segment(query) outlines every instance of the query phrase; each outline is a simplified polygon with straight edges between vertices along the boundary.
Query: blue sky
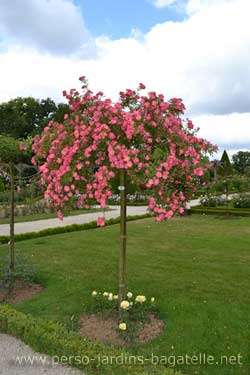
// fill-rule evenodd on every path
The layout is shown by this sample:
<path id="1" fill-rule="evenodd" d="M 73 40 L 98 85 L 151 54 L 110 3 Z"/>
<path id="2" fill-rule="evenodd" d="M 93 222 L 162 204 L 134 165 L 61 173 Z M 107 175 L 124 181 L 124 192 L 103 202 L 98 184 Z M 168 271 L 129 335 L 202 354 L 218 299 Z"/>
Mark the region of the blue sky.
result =
<path id="1" fill-rule="evenodd" d="M 127 37 L 130 35 L 132 29 L 137 28 L 143 33 L 147 32 L 156 24 L 171 20 L 174 21 L 179 21 L 184 18 L 184 14 L 175 6 L 156 8 L 150 0 L 75 0 L 76 4 L 80 7 L 85 19 L 85 23 L 87 27 L 94 36 L 107 35 L 112 39 Z"/>

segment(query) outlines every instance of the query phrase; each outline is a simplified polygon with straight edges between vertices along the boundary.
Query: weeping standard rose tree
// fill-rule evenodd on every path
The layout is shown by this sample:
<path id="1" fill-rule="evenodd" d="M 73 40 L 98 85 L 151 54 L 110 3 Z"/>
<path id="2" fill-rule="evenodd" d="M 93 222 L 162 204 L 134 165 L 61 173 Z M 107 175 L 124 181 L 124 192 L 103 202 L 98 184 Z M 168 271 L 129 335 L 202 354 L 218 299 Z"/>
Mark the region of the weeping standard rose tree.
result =
<path id="1" fill-rule="evenodd" d="M 181 99 L 175 98 L 165 102 L 164 96 L 151 92 L 145 95 L 141 95 L 141 90 L 146 89 L 142 83 L 136 91 L 128 89 L 124 92 L 120 92 L 120 100 L 114 103 L 109 99 L 104 97 L 102 92 L 94 93 L 88 89 L 86 77 L 80 77 L 83 85 L 81 94 L 74 89 L 68 93 L 64 91 L 63 95 L 68 99 L 71 114 L 65 115 L 63 123 L 50 122 L 40 137 L 36 136 L 34 142 L 33 149 L 35 153 L 34 163 L 43 162 L 40 167 L 41 177 L 41 183 L 46 186 L 45 199 L 57 209 L 58 217 L 63 219 L 62 208 L 77 195 L 79 207 L 88 207 L 90 202 L 94 200 L 100 204 L 102 208 L 106 207 L 108 198 L 112 196 L 112 181 L 120 175 L 120 208 L 121 212 L 120 229 L 119 295 L 119 306 L 124 297 L 125 289 L 126 231 L 126 179 L 129 178 L 148 198 L 149 204 L 148 209 L 154 213 L 158 222 L 172 218 L 175 213 L 183 214 L 186 202 L 190 199 L 196 187 L 197 177 L 202 176 L 208 166 L 201 162 L 205 154 L 213 152 L 215 148 L 208 142 L 197 136 L 197 131 L 190 120 L 181 118 L 185 108 Z M 99 217 L 96 223 L 100 226 L 105 226 L 104 217 Z"/>

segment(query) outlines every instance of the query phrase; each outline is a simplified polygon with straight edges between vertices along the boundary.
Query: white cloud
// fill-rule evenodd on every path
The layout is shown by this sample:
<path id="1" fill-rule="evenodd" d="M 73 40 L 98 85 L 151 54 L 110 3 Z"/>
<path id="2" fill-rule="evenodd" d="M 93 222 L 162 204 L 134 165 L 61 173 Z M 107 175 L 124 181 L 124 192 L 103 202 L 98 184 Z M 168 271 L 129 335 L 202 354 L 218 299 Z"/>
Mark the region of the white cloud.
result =
<path id="1" fill-rule="evenodd" d="M 1 65 L 0 76 L 1 87 L 0 96 L 0 102 L 5 101 L 18 96 L 32 96 L 38 98 L 52 97 L 55 101 L 62 101 L 62 90 L 70 88 L 77 83 L 77 79 L 82 73 L 84 69 L 82 60 L 78 58 L 73 58 L 61 57 L 49 54 L 42 54 L 37 51 L 15 47 L 10 51 L 0 54 L 0 67 Z"/>
<path id="2" fill-rule="evenodd" d="M 178 2 L 178 0 L 152 0 L 154 6 L 156 6 L 158 8 L 162 8 L 170 6 Z"/>
<path id="3" fill-rule="evenodd" d="M 69 0 L 1 0 L 0 3 L 0 31 L 6 42 L 25 45 L 54 53 L 63 54 L 75 53 L 83 48 L 87 49 L 87 53 L 92 52 L 94 46 L 90 35 L 85 26 L 84 21 L 78 8 Z"/>
<path id="4" fill-rule="evenodd" d="M 227 4 L 234 1 L 235 0 L 188 0 L 186 4 L 185 11 L 190 15 L 210 7 L 217 6 L 224 3 L 225 4 Z"/>
<path id="5" fill-rule="evenodd" d="M 205 115 L 194 117 L 193 121 L 196 126 L 200 127 L 200 135 L 209 140 L 213 143 L 219 145 L 219 156 L 225 148 L 229 153 L 231 155 L 239 150 L 250 150 L 250 112 L 248 113 L 233 113 L 226 115 Z"/>
<path id="6" fill-rule="evenodd" d="M 102 90 L 109 96 L 116 98 L 118 92 L 128 87 L 133 88 L 140 82 L 144 82 L 148 88 L 164 93 L 167 98 L 174 96 L 183 98 L 190 116 L 195 118 L 197 126 L 201 125 L 202 134 L 223 148 L 231 149 L 250 148 L 250 134 L 248 130 L 250 123 L 250 32 L 248 16 L 250 9 L 250 2 L 246 0 L 211 1 L 207 4 L 201 0 L 195 9 L 195 0 L 190 0 L 189 4 L 193 3 L 192 14 L 183 22 L 166 22 L 155 26 L 145 35 L 133 31 L 129 38 L 114 40 L 104 37 L 96 38 L 97 57 L 82 58 L 77 50 L 75 55 L 60 57 L 50 53 L 42 53 L 32 47 L 28 48 L 23 45 L 11 46 L 0 54 L 0 80 L 1 84 L 0 101 L 7 100 L 12 97 L 30 95 L 37 97 L 50 97 L 61 101 L 61 91 L 76 86 L 79 75 L 86 75 L 89 79 L 91 86 L 94 90 Z"/>
<path id="7" fill-rule="evenodd" d="M 175 6 L 178 10 L 188 14 L 189 15 L 191 15 L 204 9 L 212 7 L 220 4 L 227 3 L 235 1 L 236 0 L 151 0 L 152 4 L 157 8 L 165 8 L 173 6 Z"/>

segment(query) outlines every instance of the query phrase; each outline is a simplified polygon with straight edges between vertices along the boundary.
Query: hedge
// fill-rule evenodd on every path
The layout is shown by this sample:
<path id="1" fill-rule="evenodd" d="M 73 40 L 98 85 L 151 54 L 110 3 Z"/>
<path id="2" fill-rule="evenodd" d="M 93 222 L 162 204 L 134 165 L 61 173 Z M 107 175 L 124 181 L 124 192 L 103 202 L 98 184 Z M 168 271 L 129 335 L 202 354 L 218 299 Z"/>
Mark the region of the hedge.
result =
<path id="1" fill-rule="evenodd" d="M 165 367 L 160 365 L 149 365 L 120 363 L 114 363 L 109 365 L 101 363 L 97 360 L 90 360 L 88 364 L 79 363 L 77 360 L 73 361 L 72 357 L 85 358 L 111 358 L 123 357 L 131 355 L 130 353 L 121 348 L 113 346 L 106 346 L 102 344 L 93 343 L 88 339 L 79 335 L 77 332 L 67 330 L 67 328 L 60 323 L 45 320 L 40 318 L 36 318 L 29 314 L 25 314 L 16 310 L 12 307 L 8 305 L 0 305 L 0 332 L 11 334 L 21 339 L 28 345 L 38 352 L 47 354 L 57 359 L 62 357 L 70 359 L 70 365 L 77 367 L 81 370 L 87 371 L 88 374 L 131 375 L 181 375 L 181 374 Z"/>
<path id="2" fill-rule="evenodd" d="M 80 231 L 99 228 L 95 220 L 91 222 L 82 224 L 74 224 L 62 227 L 50 228 L 35 232 L 31 232 L 20 234 L 15 234 L 15 242 L 36 238 L 59 234 L 71 232 Z M 141 215 L 127 216 L 127 221 L 133 221 L 141 219 L 148 218 L 152 216 L 151 214 L 145 214 Z M 120 217 L 112 218 L 105 221 L 105 225 L 107 226 L 120 223 Z M 0 236 L 0 244 L 4 244 L 9 242 L 9 236 Z"/>
<path id="3" fill-rule="evenodd" d="M 204 207 L 193 207 L 187 211 L 190 214 L 199 214 L 214 215 L 231 216 L 250 217 L 250 211 L 245 211 L 237 209 L 219 209 L 215 207 L 210 208 Z"/>

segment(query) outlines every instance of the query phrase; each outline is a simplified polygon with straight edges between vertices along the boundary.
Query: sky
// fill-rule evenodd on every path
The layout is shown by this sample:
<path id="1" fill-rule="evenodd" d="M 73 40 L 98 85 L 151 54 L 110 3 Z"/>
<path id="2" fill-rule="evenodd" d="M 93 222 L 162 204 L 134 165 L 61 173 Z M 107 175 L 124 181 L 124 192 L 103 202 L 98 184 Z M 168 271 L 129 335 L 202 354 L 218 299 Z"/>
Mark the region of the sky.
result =
<path id="1" fill-rule="evenodd" d="M 179 97 L 183 99 L 187 110 L 186 114 L 200 130 L 200 135 L 219 146 L 218 158 L 225 148 L 231 155 L 239 150 L 250 150 L 250 31 L 249 22 L 250 0 L 10 0 L 0 0 L 0 103 L 19 96 L 32 96 L 36 98 L 51 98 L 58 102 L 63 101 L 62 91 L 79 86 L 78 76 L 86 75 L 93 90 L 102 91 L 113 99 L 117 99 L 119 91 L 129 88 L 136 88 L 139 82 L 143 82 L 147 88 L 164 94 L 166 98 Z"/>

